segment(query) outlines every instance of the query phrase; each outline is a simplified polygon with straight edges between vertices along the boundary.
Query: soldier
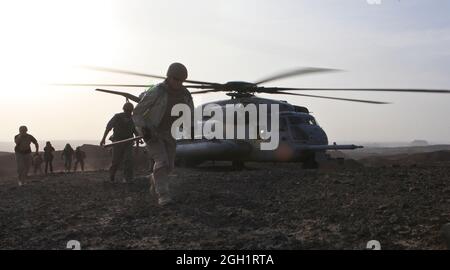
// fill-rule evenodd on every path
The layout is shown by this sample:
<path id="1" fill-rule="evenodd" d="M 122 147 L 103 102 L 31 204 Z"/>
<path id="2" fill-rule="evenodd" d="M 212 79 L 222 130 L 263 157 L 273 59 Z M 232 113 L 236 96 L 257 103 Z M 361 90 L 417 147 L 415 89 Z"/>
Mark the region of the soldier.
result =
<path id="1" fill-rule="evenodd" d="M 80 163 L 81 170 L 84 171 L 84 160 L 86 157 L 86 156 L 85 152 L 81 150 L 81 147 L 76 147 L 75 154 L 75 159 L 74 172 L 76 171 L 78 163 L 79 165 Z"/>
<path id="2" fill-rule="evenodd" d="M 36 139 L 31 135 L 27 133 L 28 130 L 26 126 L 21 126 L 19 129 L 19 134 L 14 137 L 14 140 L 16 145 L 14 149 L 15 151 L 15 155 L 17 164 L 18 180 L 18 185 L 21 186 L 23 185 L 26 177 L 27 177 L 32 158 L 31 155 L 31 149 L 30 144 L 33 143 L 36 149 L 37 154 L 39 150 L 39 145 Z"/>
<path id="3" fill-rule="evenodd" d="M 171 134 L 171 126 L 177 117 L 171 116 L 171 111 L 174 105 L 179 104 L 187 104 L 193 113 L 194 108 L 191 93 L 182 85 L 189 75 L 185 66 L 179 63 L 174 63 L 169 66 L 166 78 L 164 82 L 157 85 L 149 91 L 143 94 L 141 100 L 135 109 L 133 118 L 136 124 L 141 130 L 144 136 L 150 158 L 154 160 L 153 172 L 150 177 L 150 191 L 155 192 L 158 197 L 158 203 L 162 206 L 172 202 L 169 192 L 168 176 L 174 168 L 174 163 L 176 147 L 176 141 Z"/>
<path id="4" fill-rule="evenodd" d="M 66 144 L 66 145 L 63 151 L 62 152 L 61 156 L 64 160 L 64 164 L 65 170 L 66 172 L 70 172 L 73 156 L 74 155 L 74 151 L 70 144 Z"/>
<path id="5" fill-rule="evenodd" d="M 109 138 L 113 142 L 131 138 L 135 135 L 138 136 L 132 117 L 132 114 L 134 107 L 132 103 L 126 102 L 123 107 L 123 113 L 115 114 L 108 123 L 101 141 L 99 145 L 104 146 L 106 137 L 111 130 L 113 130 L 113 135 Z M 129 142 L 125 143 L 119 144 L 113 146 L 113 152 L 112 163 L 110 169 L 110 181 L 114 183 L 116 173 L 121 163 L 123 162 L 123 182 L 131 181 L 134 177 L 133 168 L 133 142 Z"/>
<path id="6" fill-rule="evenodd" d="M 32 164 L 34 167 L 34 174 L 36 175 L 39 170 L 40 175 L 41 174 L 43 173 L 42 168 L 43 159 L 41 155 L 39 153 L 35 153 L 33 156 L 32 160 Z"/>
<path id="7" fill-rule="evenodd" d="M 50 173 L 53 173 L 53 168 L 52 163 L 54 156 L 53 157 L 53 152 L 55 152 L 55 150 L 54 148 L 48 140 L 46 143 L 46 145 L 44 148 L 44 152 L 45 170 L 45 174 L 49 173 L 48 172 L 48 169 L 50 169 Z"/>

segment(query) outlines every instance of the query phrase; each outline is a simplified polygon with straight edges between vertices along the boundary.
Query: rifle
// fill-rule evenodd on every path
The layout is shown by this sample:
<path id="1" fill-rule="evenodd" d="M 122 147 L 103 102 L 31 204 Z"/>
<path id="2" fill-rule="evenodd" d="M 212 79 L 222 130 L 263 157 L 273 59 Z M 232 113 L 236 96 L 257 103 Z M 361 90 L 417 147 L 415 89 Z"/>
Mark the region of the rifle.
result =
<path id="1" fill-rule="evenodd" d="M 143 139 L 145 137 L 141 136 L 137 136 L 137 137 L 130 138 L 118 141 L 108 144 L 107 144 L 102 147 L 108 148 L 106 147 L 110 147 L 120 144 L 130 142 Z"/>

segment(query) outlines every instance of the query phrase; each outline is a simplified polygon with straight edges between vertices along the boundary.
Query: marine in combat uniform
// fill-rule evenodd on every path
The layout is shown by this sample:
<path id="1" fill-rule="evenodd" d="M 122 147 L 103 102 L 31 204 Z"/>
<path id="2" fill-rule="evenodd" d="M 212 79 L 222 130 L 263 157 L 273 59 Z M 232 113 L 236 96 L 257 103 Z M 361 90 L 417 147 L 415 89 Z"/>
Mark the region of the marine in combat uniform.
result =
<path id="1" fill-rule="evenodd" d="M 105 143 L 106 137 L 111 130 L 113 130 L 113 134 L 110 140 L 114 142 L 131 138 L 135 135 L 138 136 L 132 117 L 132 114 L 134 107 L 132 103 L 128 102 L 124 104 L 122 113 L 115 114 L 108 123 L 102 139 L 100 143 L 102 147 Z M 116 172 L 123 161 L 123 173 L 124 175 L 123 182 L 131 181 L 134 177 L 133 166 L 133 157 L 132 152 L 133 146 L 133 142 L 129 142 L 118 144 L 113 146 L 113 151 L 112 163 L 110 169 L 110 181 L 114 183 Z"/>
<path id="2" fill-rule="evenodd" d="M 79 164 L 80 164 L 81 170 L 84 171 L 84 161 L 86 157 L 86 156 L 85 152 L 81 150 L 81 147 L 76 147 L 75 154 L 74 153 L 75 159 L 74 172 L 76 172 L 78 165 Z"/>
<path id="3" fill-rule="evenodd" d="M 48 169 L 50 169 L 50 173 L 53 173 L 53 164 L 52 164 L 54 156 L 53 157 L 53 152 L 55 152 L 55 150 L 53 146 L 52 147 L 51 142 L 47 141 L 46 144 L 46 146 L 44 148 L 44 152 L 45 170 L 45 174 L 49 173 L 48 172 Z"/>
<path id="4" fill-rule="evenodd" d="M 34 174 L 36 175 L 38 172 L 38 170 L 40 174 L 43 174 L 42 167 L 43 160 L 42 156 L 38 153 L 35 153 L 32 158 L 32 164 L 34 168 Z"/>
<path id="5" fill-rule="evenodd" d="M 14 149 L 15 150 L 15 154 L 17 166 L 18 180 L 18 185 L 21 186 L 23 185 L 25 180 L 28 175 L 29 169 L 32 161 L 31 152 L 31 148 L 30 146 L 32 142 L 35 146 L 36 150 L 36 155 L 39 150 L 39 145 L 36 139 L 31 135 L 27 133 L 28 130 L 26 126 L 21 126 L 19 129 L 19 134 L 14 137 L 14 140 L 16 145 Z"/>
<path id="6" fill-rule="evenodd" d="M 134 111 L 133 118 L 136 125 L 144 136 L 150 158 L 154 160 L 153 172 L 150 177 L 150 182 L 151 192 L 155 192 L 158 197 L 158 204 L 165 205 L 172 201 L 169 191 L 168 175 L 173 172 L 176 148 L 176 141 L 171 134 L 171 126 L 178 117 L 171 116 L 171 111 L 174 105 L 179 104 L 187 104 L 193 114 L 194 108 L 191 93 L 182 85 L 189 75 L 185 66 L 179 63 L 174 63 L 169 66 L 166 78 L 164 82 L 157 85 L 149 91 L 145 92 L 141 96 L 141 100 Z"/>
<path id="7" fill-rule="evenodd" d="M 65 170 L 66 172 L 70 172 L 73 158 L 74 152 L 74 151 L 70 144 L 66 144 L 66 145 L 61 154 L 61 156 L 64 160 L 64 164 Z"/>

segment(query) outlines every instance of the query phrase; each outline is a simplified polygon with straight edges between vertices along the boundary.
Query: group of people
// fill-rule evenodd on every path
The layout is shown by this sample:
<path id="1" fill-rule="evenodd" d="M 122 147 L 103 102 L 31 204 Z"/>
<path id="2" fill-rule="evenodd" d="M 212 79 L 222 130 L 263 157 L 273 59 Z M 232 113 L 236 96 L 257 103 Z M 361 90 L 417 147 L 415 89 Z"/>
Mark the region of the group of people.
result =
<path id="1" fill-rule="evenodd" d="M 66 172 L 70 172 L 71 171 L 73 158 L 75 158 L 75 163 L 73 169 L 74 173 L 77 170 L 78 166 L 78 164 L 80 164 L 81 170 L 84 171 L 84 161 L 86 157 L 86 152 L 82 151 L 80 146 L 76 147 L 75 151 L 70 144 L 66 144 L 64 149 L 62 150 L 61 157 L 64 161 L 64 167 Z"/>
<path id="2" fill-rule="evenodd" d="M 35 137 L 28 133 L 28 128 L 22 125 L 19 129 L 19 133 L 14 138 L 15 143 L 16 145 L 14 149 L 16 158 L 18 178 L 18 185 L 22 187 L 32 165 L 35 174 L 39 173 L 43 175 L 42 164 L 45 163 L 45 174 L 53 173 L 53 162 L 55 149 L 49 141 L 46 142 L 46 146 L 44 148 L 44 153 L 43 158 L 39 151 L 39 144 L 35 138 Z M 70 144 L 66 144 L 61 156 L 65 163 L 65 171 L 70 173 L 73 156 L 76 161 L 73 169 L 75 172 L 79 163 L 83 172 L 84 170 L 84 160 L 86 156 L 85 152 L 78 146 L 74 151 Z M 34 155 L 31 149 L 31 144 L 34 144 L 35 148 Z"/>
<path id="3" fill-rule="evenodd" d="M 43 174 L 42 167 L 42 163 L 46 162 L 45 163 L 45 174 L 48 174 L 48 170 L 51 173 L 53 173 L 53 152 L 55 152 L 54 148 L 48 140 L 45 147 L 44 148 L 44 155 L 43 159 L 40 153 L 39 155 L 39 152 L 37 152 L 32 156 L 31 163 L 34 169 L 34 174 L 38 173 Z"/>
<path id="4" fill-rule="evenodd" d="M 123 112 L 115 115 L 108 123 L 100 143 L 103 147 L 109 131 L 113 130 L 113 136 L 109 139 L 114 142 L 112 162 L 109 172 L 109 181 L 115 181 L 116 173 L 121 163 L 123 163 L 125 182 L 134 179 L 133 168 L 132 151 L 134 142 L 132 137 L 141 135 L 146 144 L 149 156 L 153 163 L 149 180 L 150 192 L 156 194 L 160 206 L 166 205 L 172 202 L 170 194 L 168 178 L 174 167 L 176 147 L 176 142 L 171 133 L 171 127 L 176 118 L 171 115 L 172 108 L 178 104 L 187 104 L 193 113 L 194 106 L 191 94 L 183 85 L 188 76 L 188 71 L 182 63 L 173 63 L 168 68 L 165 81 L 144 92 L 139 96 L 140 100 L 135 109 L 132 103 L 127 102 L 123 107 Z M 19 176 L 19 183 L 26 174 L 25 165 L 31 152 L 30 143 L 35 143 L 37 154 L 39 147 L 33 136 L 21 131 L 16 137 L 16 143 L 19 151 L 16 151 Z M 74 171 L 79 163 L 84 170 L 84 161 L 85 156 L 78 147 L 75 151 L 67 144 L 62 154 L 65 158 L 65 168 L 69 172 L 72 161 L 72 156 L 75 155 L 76 160 Z M 50 143 L 47 149 L 52 149 Z M 50 161 L 50 170 L 52 169 Z"/>

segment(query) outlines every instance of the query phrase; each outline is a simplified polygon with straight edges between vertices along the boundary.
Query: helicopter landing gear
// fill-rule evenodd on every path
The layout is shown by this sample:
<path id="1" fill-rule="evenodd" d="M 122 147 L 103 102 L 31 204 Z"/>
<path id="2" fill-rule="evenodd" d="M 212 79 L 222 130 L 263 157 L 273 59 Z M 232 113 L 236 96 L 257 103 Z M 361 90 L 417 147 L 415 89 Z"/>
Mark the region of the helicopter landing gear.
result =
<path id="1" fill-rule="evenodd" d="M 304 169 L 318 169 L 319 165 L 320 164 L 316 161 L 316 157 L 315 154 L 312 154 L 303 162 L 302 167 Z"/>
<path id="2" fill-rule="evenodd" d="M 201 164 L 203 162 L 201 161 L 195 160 L 191 160 L 183 158 L 176 160 L 175 163 L 176 166 L 184 168 L 191 168 L 196 167 L 196 166 Z"/>
<path id="3" fill-rule="evenodd" d="M 232 163 L 232 168 L 236 170 L 243 170 L 245 168 L 245 164 L 244 161 L 233 160 Z"/>

